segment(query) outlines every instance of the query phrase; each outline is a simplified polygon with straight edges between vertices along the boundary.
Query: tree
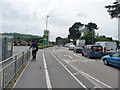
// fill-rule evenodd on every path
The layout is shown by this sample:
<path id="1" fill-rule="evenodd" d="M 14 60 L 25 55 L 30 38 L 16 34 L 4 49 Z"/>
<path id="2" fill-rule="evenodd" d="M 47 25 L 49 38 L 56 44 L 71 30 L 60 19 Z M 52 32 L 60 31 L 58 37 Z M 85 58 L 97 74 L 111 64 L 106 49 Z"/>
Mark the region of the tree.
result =
<path id="1" fill-rule="evenodd" d="M 89 31 L 93 31 L 98 29 L 97 25 L 94 23 L 91 22 L 86 25 L 84 26 L 87 27 Z"/>
<path id="2" fill-rule="evenodd" d="M 96 39 L 96 41 L 113 41 L 112 37 L 101 36 L 97 36 Z"/>
<path id="3" fill-rule="evenodd" d="M 56 44 L 58 45 L 62 45 L 62 38 L 61 37 L 57 37 L 56 40 Z"/>
<path id="4" fill-rule="evenodd" d="M 114 2 L 113 5 L 108 5 L 104 7 L 108 9 L 109 10 L 107 10 L 111 16 L 111 18 L 120 18 L 120 6 L 119 2 Z"/>
<path id="5" fill-rule="evenodd" d="M 96 40 L 95 35 L 95 31 L 88 31 L 87 32 L 86 31 L 82 37 L 80 38 L 83 39 L 86 41 L 86 44 L 91 44 L 95 43 Z"/>
<path id="6" fill-rule="evenodd" d="M 66 43 L 70 43 L 70 40 L 68 38 L 64 38 L 58 37 L 56 39 L 56 44 L 59 45 L 65 45 Z"/>
<path id="7" fill-rule="evenodd" d="M 86 25 L 84 26 L 87 27 L 88 30 L 85 32 L 84 33 L 82 37 L 80 38 L 83 39 L 86 41 L 86 44 L 94 44 L 96 40 L 94 39 L 96 39 L 95 30 L 99 29 L 98 28 L 96 24 L 91 22 Z"/>
<path id="8" fill-rule="evenodd" d="M 96 24 L 91 22 L 85 25 L 80 23 L 80 22 L 77 22 L 72 27 L 69 28 L 69 32 L 70 34 L 68 36 L 69 39 L 72 39 L 74 43 L 77 39 L 80 39 L 80 38 L 83 32 L 84 32 L 84 36 L 82 37 L 82 39 L 85 39 L 87 43 L 87 44 L 91 44 L 95 42 L 95 30 L 97 30 L 98 28 Z M 80 30 L 80 27 L 84 27 L 85 28 Z M 81 31 L 81 32 L 80 32 Z"/>
<path id="9" fill-rule="evenodd" d="M 79 33 L 79 27 L 81 27 L 85 25 L 80 23 L 81 22 L 76 22 L 76 24 L 75 22 L 73 26 L 69 28 L 69 32 L 70 34 L 68 36 L 69 40 L 70 39 L 76 40 L 80 38 L 79 37 L 81 36 L 81 33 Z"/>

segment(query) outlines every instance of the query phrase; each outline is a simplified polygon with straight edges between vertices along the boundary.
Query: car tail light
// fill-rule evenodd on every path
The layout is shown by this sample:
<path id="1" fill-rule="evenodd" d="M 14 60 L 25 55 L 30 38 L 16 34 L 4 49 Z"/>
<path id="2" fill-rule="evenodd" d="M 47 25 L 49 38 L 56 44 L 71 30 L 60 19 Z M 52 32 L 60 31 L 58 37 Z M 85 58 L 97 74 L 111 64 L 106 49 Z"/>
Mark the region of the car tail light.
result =
<path id="1" fill-rule="evenodd" d="M 106 52 L 106 47 L 104 47 L 104 52 Z"/>

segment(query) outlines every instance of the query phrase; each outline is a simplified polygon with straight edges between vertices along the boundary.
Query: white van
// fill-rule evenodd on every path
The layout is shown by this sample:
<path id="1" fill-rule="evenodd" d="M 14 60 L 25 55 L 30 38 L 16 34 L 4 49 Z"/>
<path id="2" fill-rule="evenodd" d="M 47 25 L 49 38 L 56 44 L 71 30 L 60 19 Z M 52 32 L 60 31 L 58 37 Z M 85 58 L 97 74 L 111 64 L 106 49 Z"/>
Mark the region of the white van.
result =
<path id="1" fill-rule="evenodd" d="M 98 41 L 100 42 L 95 42 L 95 45 L 100 45 L 104 48 L 103 49 L 104 54 L 108 54 L 112 52 L 117 51 L 117 46 L 116 42 L 106 41 Z"/>
<path id="2" fill-rule="evenodd" d="M 74 50 L 75 46 L 76 45 L 69 45 L 69 50 Z"/>

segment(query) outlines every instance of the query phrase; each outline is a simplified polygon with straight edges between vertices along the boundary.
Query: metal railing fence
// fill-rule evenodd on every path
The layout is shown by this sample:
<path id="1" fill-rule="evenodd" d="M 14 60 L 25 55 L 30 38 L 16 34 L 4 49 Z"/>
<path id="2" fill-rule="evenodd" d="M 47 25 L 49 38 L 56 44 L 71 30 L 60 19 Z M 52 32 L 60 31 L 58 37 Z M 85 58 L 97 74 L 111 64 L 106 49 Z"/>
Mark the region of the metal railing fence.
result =
<path id="1" fill-rule="evenodd" d="M 20 69 L 25 65 L 27 64 L 30 59 L 31 55 L 30 52 L 31 54 L 30 50 L 25 50 L 27 51 L 24 51 L 7 59 L 1 62 L 0 63 L 0 90 L 2 90 L 7 87 L 7 86 L 15 76 Z"/>

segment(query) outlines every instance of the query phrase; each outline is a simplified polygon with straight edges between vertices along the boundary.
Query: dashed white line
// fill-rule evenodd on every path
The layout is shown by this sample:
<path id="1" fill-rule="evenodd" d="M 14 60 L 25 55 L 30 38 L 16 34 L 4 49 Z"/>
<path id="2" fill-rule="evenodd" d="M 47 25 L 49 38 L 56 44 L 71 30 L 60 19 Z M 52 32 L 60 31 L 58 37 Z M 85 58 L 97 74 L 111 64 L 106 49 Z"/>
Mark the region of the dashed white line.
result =
<path id="1" fill-rule="evenodd" d="M 47 63 L 46 62 L 44 52 L 43 54 L 43 59 L 45 71 L 46 80 L 47 86 L 48 89 L 52 89 L 52 85 L 51 84 L 49 75 L 47 67 Z"/>

